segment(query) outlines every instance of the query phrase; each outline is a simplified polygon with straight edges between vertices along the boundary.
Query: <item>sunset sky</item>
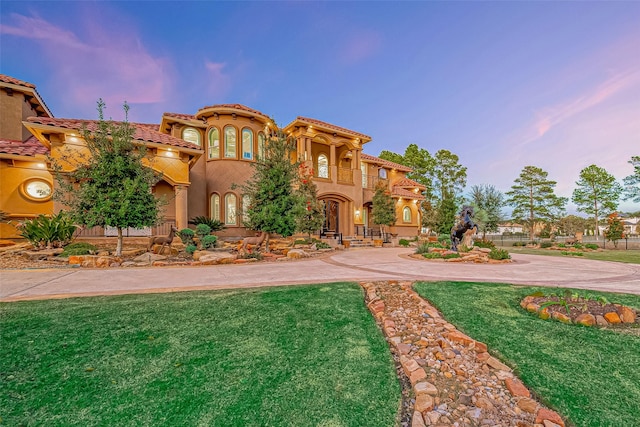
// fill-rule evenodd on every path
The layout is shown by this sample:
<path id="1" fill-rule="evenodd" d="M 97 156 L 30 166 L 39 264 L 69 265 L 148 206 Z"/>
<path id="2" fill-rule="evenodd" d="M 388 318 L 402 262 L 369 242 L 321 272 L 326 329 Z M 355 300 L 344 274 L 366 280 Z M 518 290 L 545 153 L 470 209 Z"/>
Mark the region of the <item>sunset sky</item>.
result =
<path id="1" fill-rule="evenodd" d="M 468 185 L 489 183 L 506 192 L 525 165 L 541 166 L 557 184 L 557 193 L 570 198 L 580 170 L 592 163 L 605 168 L 619 179 L 631 174 L 630 156 L 640 154 L 640 2 L 228 2 L 56 2 L 2 1 L 0 8 L 0 73 L 33 83 L 55 116 L 96 119 L 95 102 L 101 96 L 108 104 L 107 114 L 119 120 L 123 101 L 131 104 L 130 121 L 159 123 L 163 111 L 193 114 L 203 106 L 222 103 L 242 103 L 271 116 L 283 127 L 299 115 L 315 118 L 370 135 L 374 140 L 365 146 L 365 152 L 377 156 L 383 149 L 401 153 L 412 142 L 433 153 L 444 148 L 456 153 L 468 170 Z M 622 211 L 640 210 L 640 205 L 624 201 Z"/>

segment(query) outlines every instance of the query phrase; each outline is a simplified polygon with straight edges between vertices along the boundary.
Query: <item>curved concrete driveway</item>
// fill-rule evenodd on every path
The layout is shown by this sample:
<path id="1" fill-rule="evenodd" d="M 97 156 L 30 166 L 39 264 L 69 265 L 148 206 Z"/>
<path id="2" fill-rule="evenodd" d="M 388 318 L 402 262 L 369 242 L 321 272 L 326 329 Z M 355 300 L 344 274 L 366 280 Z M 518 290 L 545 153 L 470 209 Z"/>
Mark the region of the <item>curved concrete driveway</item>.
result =
<path id="1" fill-rule="evenodd" d="M 640 265 L 547 256 L 514 255 L 514 264 L 467 264 L 430 262 L 407 258 L 413 250 L 402 248 L 352 249 L 336 253 L 326 258 L 284 262 L 194 267 L 171 267 L 155 268 L 8 270 L 0 271 L 0 301 L 53 298 L 74 296 L 177 291 L 181 290 L 216 289 L 347 281 L 378 280 L 429 280 L 484 281 L 547 286 L 562 286 L 616 292 L 640 294 Z"/>

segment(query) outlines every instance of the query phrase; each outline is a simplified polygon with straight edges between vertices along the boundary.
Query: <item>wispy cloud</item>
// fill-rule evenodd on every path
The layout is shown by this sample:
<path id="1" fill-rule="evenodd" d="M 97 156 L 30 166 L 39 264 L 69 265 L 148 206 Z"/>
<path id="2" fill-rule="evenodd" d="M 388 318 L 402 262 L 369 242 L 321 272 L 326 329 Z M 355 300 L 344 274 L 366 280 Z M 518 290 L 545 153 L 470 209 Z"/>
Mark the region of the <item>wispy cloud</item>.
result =
<path id="1" fill-rule="evenodd" d="M 528 138 L 526 142 L 542 137 L 552 128 L 580 113 L 603 102 L 615 94 L 627 88 L 634 86 L 640 82 L 640 70 L 633 70 L 615 75 L 594 88 L 589 88 L 585 93 L 580 95 L 573 99 L 551 106 L 544 108 L 536 113 L 537 117 L 533 125 L 535 132 Z"/>
<path id="2" fill-rule="evenodd" d="M 66 88 L 64 103 L 74 103 L 84 106 L 95 105 L 95 100 L 101 97 L 110 105 L 118 105 L 125 101 L 133 104 L 140 103 L 148 104 L 159 103 L 166 99 L 171 83 L 169 62 L 165 59 L 152 55 L 140 41 L 135 29 L 122 25 L 100 26 L 100 20 L 85 20 L 86 26 L 71 30 L 54 24 L 41 17 L 12 14 L 10 20 L 0 25 L 0 34 L 12 36 L 36 42 L 42 47 L 53 82 Z"/>

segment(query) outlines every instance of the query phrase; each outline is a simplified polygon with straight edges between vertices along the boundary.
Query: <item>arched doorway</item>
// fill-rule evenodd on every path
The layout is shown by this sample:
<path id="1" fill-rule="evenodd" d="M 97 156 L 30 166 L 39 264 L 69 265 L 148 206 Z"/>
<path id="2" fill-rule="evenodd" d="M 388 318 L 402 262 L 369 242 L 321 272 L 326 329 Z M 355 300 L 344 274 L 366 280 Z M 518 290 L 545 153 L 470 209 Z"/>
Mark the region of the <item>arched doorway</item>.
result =
<path id="1" fill-rule="evenodd" d="M 324 211 L 325 221 L 323 227 L 323 234 L 334 234 L 339 232 L 340 220 L 340 202 L 337 200 L 331 199 L 323 200 L 324 204 Z"/>
<path id="2" fill-rule="evenodd" d="M 341 234 L 345 236 L 352 235 L 354 226 L 353 219 L 354 212 L 352 200 L 339 194 L 333 193 L 321 195 L 317 198 L 323 203 L 325 219 L 322 227 L 321 234 L 328 236 Z"/>

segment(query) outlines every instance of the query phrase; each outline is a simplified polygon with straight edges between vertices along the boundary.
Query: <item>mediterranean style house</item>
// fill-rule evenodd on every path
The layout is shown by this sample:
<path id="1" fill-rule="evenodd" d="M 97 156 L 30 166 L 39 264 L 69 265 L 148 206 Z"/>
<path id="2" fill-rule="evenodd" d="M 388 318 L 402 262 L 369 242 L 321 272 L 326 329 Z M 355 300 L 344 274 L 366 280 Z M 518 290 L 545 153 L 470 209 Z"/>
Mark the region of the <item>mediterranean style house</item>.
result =
<path id="1" fill-rule="evenodd" d="M 162 180 L 154 186 L 154 194 L 167 200 L 163 223 L 148 232 L 155 234 L 166 232 L 172 224 L 180 229 L 188 227 L 188 219 L 198 216 L 207 216 L 222 221 L 227 228 L 217 233 L 220 237 L 237 238 L 254 233 L 243 226 L 243 215 L 247 200 L 234 185 L 243 183 L 254 174 L 251 165 L 260 155 L 274 126 L 268 115 L 239 104 L 220 104 L 201 108 L 194 114 L 164 113 L 159 124 L 131 123 L 135 128 L 134 141 L 147 147 L 147 165 L 162 173 Z M 396 222 L 389 232 L 405 238 L 419 234 L 421 221 L 419 206 L 424 186 L 406 177 L 411 168 L 363 153 L 363 148 L 372 138 L 364 134 L 311 118 L 298 117 L 282 129 L 296 144 L 296 160 L 305 164 L 313 170 L 319 198 L 325 205 L 325 223 L 319 234 L 327 236 L 349 236 L 362 235 L 376 229 L 371 218 L 372 199 L 376 183 L 384 182 L 396 202 Z M 51 214 L 64 208 L 51 198 L 56 184 L 51 172 L 51 161 L 62 158 L 72 151 L 86 151 L 79 131 L 84 125 L 90 130 L 96 126 L 96 120 L 55 118 L 32 84 L 0 74 L 0 210 L 8 216 L 9 222 L 0 223 L 0 238 L 18 237 L 14 222 L 42 214 Z M 106 229 L 96 228 L 82 231 L 84 236 L 105 236 Z"/>

